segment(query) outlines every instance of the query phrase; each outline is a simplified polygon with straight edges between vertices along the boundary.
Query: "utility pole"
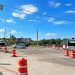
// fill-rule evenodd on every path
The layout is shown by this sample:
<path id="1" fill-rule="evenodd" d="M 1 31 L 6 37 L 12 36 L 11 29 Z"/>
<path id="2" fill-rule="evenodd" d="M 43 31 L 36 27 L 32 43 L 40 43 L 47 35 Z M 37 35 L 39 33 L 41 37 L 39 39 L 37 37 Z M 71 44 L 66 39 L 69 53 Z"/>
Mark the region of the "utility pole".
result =
<path id="1" fill-rule="evenodd" d="M 11 38 L 11 28 L 10 30 L 10 40 Z"/>
<path id="2" fill-rule="evenodd" d="M 4 38 L 4 42 L 6 42 L 6 29 L 5 27 Z"/>
<path id="3" fill-rule="evenodd" d="M 37 47 L 38 45 L 38 26 L 37 28 Z"/>

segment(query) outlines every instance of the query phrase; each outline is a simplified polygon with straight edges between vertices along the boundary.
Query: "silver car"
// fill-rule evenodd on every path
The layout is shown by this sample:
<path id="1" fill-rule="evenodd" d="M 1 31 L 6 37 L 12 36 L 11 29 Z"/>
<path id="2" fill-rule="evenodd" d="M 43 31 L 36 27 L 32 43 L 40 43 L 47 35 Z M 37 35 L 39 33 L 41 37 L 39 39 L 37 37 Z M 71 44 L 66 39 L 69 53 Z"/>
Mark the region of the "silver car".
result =
<path id="1" fill-rule="evenodd" d="M 26 47 L 26 46 L 22 44 L 15 44 L 11 46 L 14 48 L 19 48 L 22 49 L 20 48 L 25 49 Z"/>

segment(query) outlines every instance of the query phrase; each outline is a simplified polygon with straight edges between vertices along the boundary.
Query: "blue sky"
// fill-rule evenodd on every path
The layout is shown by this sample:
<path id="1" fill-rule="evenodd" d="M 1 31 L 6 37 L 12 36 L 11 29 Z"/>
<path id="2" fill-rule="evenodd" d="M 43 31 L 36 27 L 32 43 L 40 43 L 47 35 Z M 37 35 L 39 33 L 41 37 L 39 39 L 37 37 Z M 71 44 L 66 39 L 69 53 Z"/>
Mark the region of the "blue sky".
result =
<path id="1" fill-rule="evenodd" d="M 3 4 L 4 7 L 2 11 L 0 11 L 0 37 L 4 37 L 5 27 L 6 29 L 6 35 L 7 39 L 10 35 L 10 30 L 11 32 L 11 34 L 17 37 L 32 38 L 34 40 L 36 40 L 36 31 L 38 27 L 39 36 L 39 40 L 42 39 L 60 38 L 70 38 L 75 37 L 75 0 L 0 0 L 0 4 Z"/>

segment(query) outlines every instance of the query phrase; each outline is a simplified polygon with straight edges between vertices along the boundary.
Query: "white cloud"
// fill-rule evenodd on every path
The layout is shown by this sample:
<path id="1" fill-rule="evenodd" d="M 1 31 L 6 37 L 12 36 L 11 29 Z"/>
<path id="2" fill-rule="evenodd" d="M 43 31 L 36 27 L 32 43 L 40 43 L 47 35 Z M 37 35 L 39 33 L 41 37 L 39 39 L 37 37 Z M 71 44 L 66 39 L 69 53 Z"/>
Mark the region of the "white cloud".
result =
<path id="1" fill-rule="evenodd" d="M 18 9 L 22 9 L 20 11 L 16 11 L 11 14 L 15 17 L 19 17 L 17 18 L 23 19 L 28 15 L 33 14 L 37 12 L 38 12 L 38 8 L 33 5 L 23 5 Z"/>
<path id="2" fill-rule="evenodd" d="M 11 30 L 10 34 L 11 33 L 13 35 L 17 33 L 15 30 Z"/>
<path id="3" fill-rule="evenodd" d="M 6 19 L 5 21 L 8 23 L 15 23 L 13 19 Z"/>
<path id="4" fill-rule="evenodd" d="M 69 10 L 64 13 L 72 14 L 75 14 L 75 10 Z"/>
<path id="5" fill-rule="evenodd" d="M 61 4 L 62 3 L 51 1 L 48 2 L 50 7 L 55 7 L 56 8 L 60 6 Z"/>
<path id="6" fill-rule="evenodd" d="M 53 24 L 57 25 L 64 24 L 67 22 L 62 20 L 60 21 L 54 21 Z"/>
<path id="7" fill-rule="evenodd" d="M 22 5 L 20 9 L 22 9 L 22 12 L 26 14 L 32 14 L 38 11 L 38 8 L 33 5 Z"/>
<path id="8" fill-rule="evenodd" d="M 14 12 L 11 14 L 15 17 L 17 17 L 21 19 L 25 19 L 25 17 L 26 15 L 22 13 L 21 14 L 19 13 Z"/>
<path id="9" fill-rule="evenodd" d="M 1 21 L 9 23 L 14 23 L 16 22 L 12 19 L 6 19 L 0 18 Z"/>
<path id="10" fill-rule="evenodd" d="M 55 7 L 59 7 L 61 4 L 62 3 L 57 3 L 56 2 Z"/>
<path id="11" fill-rule="evenodd" d="M 5 29 L 0 29 L 0 33 L 5 32 Z"/>
<path id="12" fill-rule="evenodd" d="M 57 35 L 54 33 L 47 33 L 46 36 L 49 37 L 55 37 Z"/>
<path id="13" fill-rule="evenodd" d="M 49 17 L 48 20 L 48 22 L 54 24 L 55 25 L 66 24 L 67 22 L 68 21 L 61 20 L 57 20 L 53 17 Z"/>
<path id="14" fill-rule="evenodd" d="M 72 4 L 68 3 L 69 4 L 65 4 L 65 6 L 72 6 Z"/>
<path id="15" fill-rule="evenodd" d="M 48 20 L 48 22 L 54 22 L 55 18 L 51 17 L 49 17 Z"/>

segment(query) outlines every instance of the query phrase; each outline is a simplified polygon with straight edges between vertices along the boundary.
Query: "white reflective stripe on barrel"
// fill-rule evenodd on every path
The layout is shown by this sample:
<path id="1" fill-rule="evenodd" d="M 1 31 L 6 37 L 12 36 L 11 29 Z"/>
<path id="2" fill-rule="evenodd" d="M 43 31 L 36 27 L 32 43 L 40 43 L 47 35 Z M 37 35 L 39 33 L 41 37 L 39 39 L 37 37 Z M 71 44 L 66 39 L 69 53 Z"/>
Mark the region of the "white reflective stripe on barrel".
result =
<path id="1" fill-rule="evenodd" d="M 75 53 L 71 53 L 71 54 L 75 54 Z"/>
<path id="2" fill-rule="evenodd" d="M 19 73 L 18 71 L 18 75 L 27 75 L 27 73 Z"/>
<path id="3" fill-rule="evenodd" d="M 20 68 L 27 68 L 27 66 L 17 66 Z"/>

